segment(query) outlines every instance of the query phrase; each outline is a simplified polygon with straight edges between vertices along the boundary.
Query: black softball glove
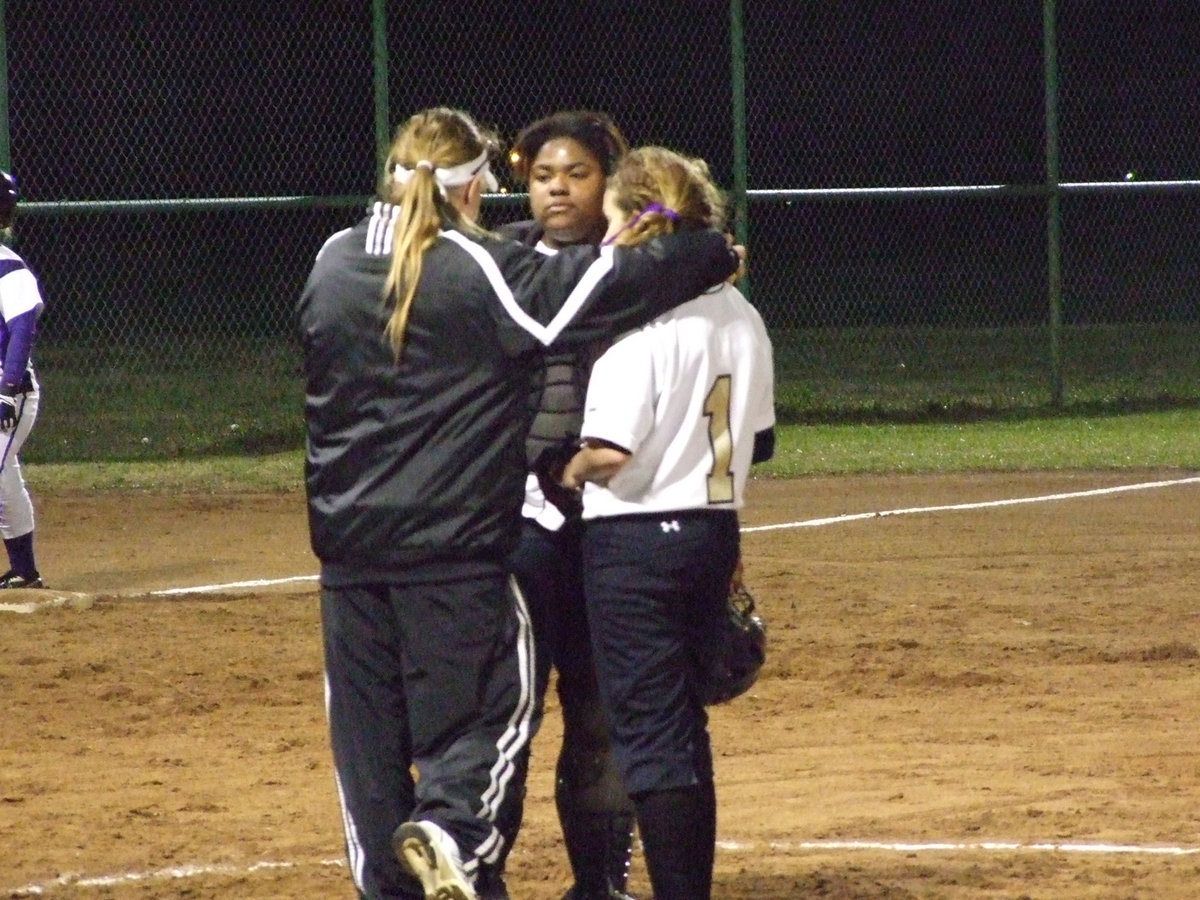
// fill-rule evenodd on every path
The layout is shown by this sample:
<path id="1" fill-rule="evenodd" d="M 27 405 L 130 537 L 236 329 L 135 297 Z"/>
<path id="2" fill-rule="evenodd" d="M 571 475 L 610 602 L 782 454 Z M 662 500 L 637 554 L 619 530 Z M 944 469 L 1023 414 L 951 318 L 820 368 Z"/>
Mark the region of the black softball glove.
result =
<path id="1" fill-rule="evenodd" d="M 571 439 L 548 447 L 540 453 L 534 464 L 534 473 L 537 477 L 540 486 L 548 501 L 552 503 L 568 518 L 581 516 L 582 512 L 582 501 L 581 492 L 564 487 L 561 483 L 563 472 L 567 464 L 579 449 L 578 440 Z"/>
<path id="2" fill-rule="evenodd" d="M 19 417 L 17 411 L 15 396 L 15 388 L 6 387 L 0 387 L 0 431 L 11 431 L 17 424 Z"/>
<path id="3" fill-rule="evenodd" d="M 756 682 L 766 657 L 766 624 L 756 612 L 754 599 L 742 580 L 742 567 L 740 561 L 730 585 L 723 625 L 722 642 L 707 665 L 702 691 L 705 704 L 710 705 L 725 703 L 745 693 Z"/>

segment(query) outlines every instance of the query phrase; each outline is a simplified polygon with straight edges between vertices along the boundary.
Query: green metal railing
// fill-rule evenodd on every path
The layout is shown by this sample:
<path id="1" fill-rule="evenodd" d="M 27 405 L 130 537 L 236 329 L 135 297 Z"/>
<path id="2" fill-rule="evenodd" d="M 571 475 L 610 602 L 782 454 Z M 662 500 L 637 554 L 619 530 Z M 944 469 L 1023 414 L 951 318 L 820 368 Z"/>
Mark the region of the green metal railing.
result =
<path id="1" fill-rule="evenodd" d="M 190 0 L 148 0 L 111 11 L 0 0 L 0 165 L 15 167 L 24 193 L 17 238 L 48 296 L 37 358 L 50 409 L 28 454 L 56 458 L 253 450 L 287 445 L 299 435 L 297 408 L 286 399 L 297 383 L 290 312 L 324 236 L 355 221 L 368 198 L 394 125 L 415 109 L 441 103 L 467 108 L 508 136 L 555 107 L 588 106 L 612 112 L 633 144 L 661 143 L 704 156 L 729 192 L 736 236 L 751 249 L 745 290 L 764 313 L 777 348 L 784 418 L 920 414 L 957 408 L 1007 412 L 1102 402 L 1194 403 L 1200 396 L 1196 267 L 1191 262 L 1197 182 L 1191 138 L 1200 26 L 1150 2 L 1098 8 L 1081 0 L 1042 0 L 1039 20 L 1024 4 L 975 7 L 925 0 L 785 4 L 740 0 L 690 7 L 686 17 L 668 0 L 599 6 L 586 22 L 554 6 L 534 25 L 523 10 L 468 0 L 453 11 L 386 0 L 327 6 L 291 0 L 245 7 Z M 128 403 L 155 393 L 134 430 L 179 438 L 145 441 L 111 424 L 93 397 L 99 386 Z M 522 186 L 510 181 L 484 207 L 492 224 L 524 215 Z M 1146 50 L 1132 27 L 1143 20 L 1171 33 L 1171 49 Z M 1160 358 L 1135 351 L 1152 339 Z M 229 435 L 229 409 L 244 423 Z M 466 42 L 461 22 L 480 26 Z"/>

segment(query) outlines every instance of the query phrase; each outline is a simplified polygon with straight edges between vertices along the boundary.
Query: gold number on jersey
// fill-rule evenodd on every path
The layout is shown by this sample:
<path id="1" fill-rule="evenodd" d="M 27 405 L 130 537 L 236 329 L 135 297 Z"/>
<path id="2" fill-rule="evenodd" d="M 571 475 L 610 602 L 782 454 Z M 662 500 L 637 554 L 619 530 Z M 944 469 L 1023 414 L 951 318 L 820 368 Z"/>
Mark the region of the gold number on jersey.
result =
<path id="1" fill-rule="evenodd" d="M 713 463 L 707 478 L 708 503 L 728 503 L 734 501 L 734 481 L 731 464 L 733 450 L 730 426 L 731 376 L 726 374 L 716 378 L 705 399 L 704 411 L 708 421 L 708 435 L 713 457 Z"/>

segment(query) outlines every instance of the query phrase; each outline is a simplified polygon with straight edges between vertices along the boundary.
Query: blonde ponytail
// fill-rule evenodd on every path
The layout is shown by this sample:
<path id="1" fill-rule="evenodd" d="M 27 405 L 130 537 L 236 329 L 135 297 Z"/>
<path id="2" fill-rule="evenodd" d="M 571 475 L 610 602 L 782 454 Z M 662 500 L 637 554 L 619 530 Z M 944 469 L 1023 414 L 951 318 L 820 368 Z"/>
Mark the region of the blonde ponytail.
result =
<path id="1" fill-rule="evenodd" d="M 492 134 L 482 129 L 464 112 L 446 108 L 436 108 L 414 115 L 397 132 L 386 161 L 380 192 L 381 198 L 396 208 L 391 259 L 383 290 L 383 301 L 391 310 L 384 331 L 398 365 L 401 359 L 407 327 L 425 254 L 433 246 L 444 223 L 474 235 L 485 232 L 467 221 L 447 198 L 436 176 L 436 169 L 450 169 L 494 150 L 498 143 Z"/>
<path id="2" fill-rule="evenodd" d="M 391 262 L 384 286 L 384 299 L 393 305 L 384 332 L 392 349 L 395 361 L 399 363 L 402 353 L 407 324 L 421 271 L 424 254 L 436 240 L 441 222 L 441 213 L 438 207 L 438 189 L 431 169 L 418 167 L 400 192 L 394 224 Z"/>

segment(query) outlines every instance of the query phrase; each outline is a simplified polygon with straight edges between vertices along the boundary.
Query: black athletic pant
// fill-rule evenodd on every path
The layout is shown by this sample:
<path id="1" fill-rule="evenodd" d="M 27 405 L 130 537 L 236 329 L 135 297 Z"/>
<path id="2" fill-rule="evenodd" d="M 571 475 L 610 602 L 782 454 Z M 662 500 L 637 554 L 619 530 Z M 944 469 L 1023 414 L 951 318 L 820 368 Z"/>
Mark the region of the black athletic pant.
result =
<path id="1" fill-rule="evenodd" d="M 730 580 L 740 551 L 736 513 L 704 510 L 601 518 L 585 522 L 584 573 L 587 607 L 601 692 L 611 724 L 612 746 L 627 789 L 637 805 L 639 828 L 656 900 L 706 900 L 710 896 L 716 817 L 711 750 L 700 686 L 704 663 L 721 637 Z"/>
<path id="2" fill-rule="evenodd" d="M 519 545 L 510 559 L 510 565 L 517 578 L 530 612 L 536 641 L 538 689 L 542 694 L 547 689 L 551 670 L 558 669 L 558 692 L 568 694 L 563 703 L 573 705 L 574 697 L 599 706 L 583 588 L 582 563 L 582 522 L 569 520 L 559 531 L 550 531 L 529 520 L 524 520 Z"/>
<path id="3" fill-rule="evenodd" d="M 556 762 L 555 799 L 565 845 L 580 896 L 596 896 L 610 888 L 624 891 L 633 840 L 634 809 L 612 755 L 607 722 L 596 677 L 583 587 L 582 556 L 582 522 L 570 518 L 558 531 L 550 531 L 527 519 L 523 525 L 520 542 L 510 561 L 530 609 L 536 639 L 538 697 L 544 697 L 552 668 L 557 670 L 556 688 L 563 722 L 563 738 Z"/>
<path id="4" fill-rule="evenodd" d="M 402 872 L 390 845 L 394 830 L 407 820 L 436 822 L 457 840 L 469 875 L 503 855 L 506 834 L 516 833 L 534 723 L 533 654 L 529 618 L 502 565 L 459 567 L 446 564 L 414 567 L 403 574 L 404 582 L 323 588 L 321 598 L 329 725 L 350 868 L 360 895 L 375 900 L 423 896 L 417 885 Z"/>

